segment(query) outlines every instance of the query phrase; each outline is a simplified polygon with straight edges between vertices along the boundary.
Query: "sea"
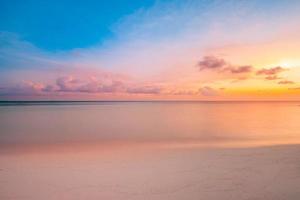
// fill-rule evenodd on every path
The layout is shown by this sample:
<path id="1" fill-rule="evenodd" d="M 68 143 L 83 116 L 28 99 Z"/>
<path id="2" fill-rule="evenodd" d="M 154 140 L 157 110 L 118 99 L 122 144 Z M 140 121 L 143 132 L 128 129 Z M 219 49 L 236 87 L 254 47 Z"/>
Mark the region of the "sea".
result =
<path id="1" fill-rule="evenodd" d="M 300 143 L 300 102 L 219 102 L 187 101 L 94 101 L 90 102 L 82 101 L 1 101 L 0 106 L 0 148 L 18 147 L 34 145 L 42 146 L 82 144 L 101 145 L 110 144 L 159 145 L 185 147 L 204 146 L 247 146 L 285 144 L 295 144 Z"/>

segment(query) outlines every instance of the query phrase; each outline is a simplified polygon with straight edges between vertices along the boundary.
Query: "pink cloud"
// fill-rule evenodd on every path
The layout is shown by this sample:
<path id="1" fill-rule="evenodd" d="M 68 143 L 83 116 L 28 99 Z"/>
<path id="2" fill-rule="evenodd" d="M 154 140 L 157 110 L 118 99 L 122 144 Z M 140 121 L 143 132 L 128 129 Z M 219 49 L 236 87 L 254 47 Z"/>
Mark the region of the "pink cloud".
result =
<path id="1" fill-rule="evenodd" d="M 2 87 L 0 91 L 0 94 L 1 96 L 6 95 L 10 96 L 11 95 L 20 95 L 24 96 L 37 95 L 39 96 L 45 94 L 43 93 L 48 93 L 53 91 L 55 90 L 53 86 L 51 85 L 46 84 L 38 82 L 30 81 L 22 81 L 22 82 L 14 86 L 10 87 Z"/>
<path id="2" fill-rule="evenodd" d="M 200 71 L 205 70 L 213 70 L 219 72 L 229 72 L 233 74 L 249 73 L 253 71 L 253 67 L 251 65 L 247 65 L 235 66 L 227 62 L 223 59 L 215 57 L 216 56 L 206 56 L 198 63 L 197 67 L 198 66 Z"/>
<path id="3" fill-rule="evenodd" d="M 244 73 L 248 73 L 252 72 L 253 68 L 253 67 L 249 65 L 244 65 L 246 66 L 239 66 L 237 67 L 231 66 L 227 68 L 224 69 L 227 70 L 234 74 Z"/>
<path id="4" fill-rule="evenodd" d="M 287 70 L 287 69 L 280 67 L 282 66 L 276 66 L 278 67 L 269 68 L 265 68 L 261 69 L 256 72 L 256 75 L 261 76 L 259 75 L 263 75 L 265 76 L 265 80 L 277 80 L 282 78 L 277 76 L 279 75 L 278 74 L 282 72 Z M 285 84 L 284 81 L 279 81 L 281 82 L 277 82 L 280 84 Z"/>
<path id="5" fill-rule="evenodd" d="M 218 90 L 212 88 L 208 86 L 207 86 L 200 88 L 199 91 L 203 96 L 215 96 L 219 95 L 219 94 Z"/>
<path id="6" fill-rule="evenodd" d="M 168 92 L 168 94 L 175 95 L 196 95 L 200 93 L 198 91 L 190 90 L 176 90 Z"/>
<path id="7" fill-rule="evenodd" d="M 78 93 L 91 93 L 95 94 L 106 93 L 111 93 L 120 94 L 124 93 L 131 94 L 162 94 L 162 87 L 157 86 L 150 83 L 146 85 L 142 83 L 132 85 L 132 83 L 120 80 L 111 76 L 105 76 L 97 78 L 95 77 L 83 78 L 79 78 L 72 76 L 63 76 L 57 78 L 53 84 L 47 84 L 30 81 L 25 81 L 13 87 L 7 88 L 1 88 L 1 95 L 38 95 L 51 95 L 71 93 L 73 94 Z"/>
<path id="8" fill-rule="evenodd" d="M 161 87 L 153 86 L 143 86 L 139 87 L 131 87 L 127 88 L 126 92 L 128 93 L 137 94 L 157 94 L 161 93 Z"/>
<path id="9" fill-rule="evenodd" d="M 275 67 L 267 69 L 265 68 L 257 71 L 256 74 L 259 75 L 275 75 L 279 73 L 288 70 L 286 69 L 285 69 L 279 66 L 278 66 L 276 67 Z"/>
<path id="10" fill-rule="evenodd" d="M 226 64 L 225 60 L 212 56 L 205 56 L 198 64 L 199 69 L 200 71 L 202 70 L 209 69 L 213 70 L 216 69 L 220 69 L 227 65 L 227 62 Z"/>
<path id="11" fill-rule="evenodd" d="M 64 76 L 66 77 L 61 77 L 56 80 L 56 83 L 59 88 L 58 91 L 63 92 L 73 92 L 94 93 L 113 93 L 123 91 L 125 86 L 123 82 L 118 80 L 115 80 L 110 77 L 111 78 L 106 78 L 98 79 L 94 77 L 87 79 L 78 79 L 71 76 Z"/>
<path id="12" fill-rule="evenodd" d="M 76 79 L 72 76 L 63 76 L 65 77 L 60 77 L 56 79 L 56 84 L 59 88 L 59 91 L 66 92 L 76 91 L 79 86 L 80 88 L 80 84 L 82 84 L 80 80 L 78 79 Z"/>

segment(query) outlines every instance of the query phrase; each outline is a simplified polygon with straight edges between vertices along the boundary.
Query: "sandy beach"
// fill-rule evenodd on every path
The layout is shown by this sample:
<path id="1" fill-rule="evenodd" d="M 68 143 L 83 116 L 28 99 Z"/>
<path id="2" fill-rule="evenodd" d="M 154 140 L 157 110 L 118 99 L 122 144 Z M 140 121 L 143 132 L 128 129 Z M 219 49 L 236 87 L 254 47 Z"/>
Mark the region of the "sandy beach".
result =
<path id="1" fill-rule="evenodd" d="M 133 200 L 137 199 L 158 200 L 164 199 L 175 200 L 197 200 L 201 199 L 212 200 L 222 199 L 226 200 L 235 199 L 244 200 L 248 199 L 263 200 L 298 200 L 300 196 L 300 145 L 283 145 L 279 146 L 240 148 L 174 148 L 122 147 L 118 148 L 112 147 L 96 149 L 82 149 L 68 150 L 54 149 L 42 151 L 1 152 L 0 157 L 1 168 L 0 173 L 0 199 L 54 199 L 90 199 Z"/>

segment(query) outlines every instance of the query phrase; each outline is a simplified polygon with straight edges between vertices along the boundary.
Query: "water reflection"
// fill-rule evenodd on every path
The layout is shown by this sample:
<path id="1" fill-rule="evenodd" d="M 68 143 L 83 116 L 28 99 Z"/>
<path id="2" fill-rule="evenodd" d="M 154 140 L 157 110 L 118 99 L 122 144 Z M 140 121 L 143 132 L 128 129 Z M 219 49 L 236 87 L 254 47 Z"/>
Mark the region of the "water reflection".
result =
<path id="1" fill-rule="evenodd" d="M 44 144 L 82 142 L 153 142 L 176 143 L 203 143 L 207 144 L 232 142 L 241 144 L 257 142 L 274 143 L 300 143 L 300 110 L 297 102 L 219 102 L 101 102 L 67 102 L 45 103 L 31 103 L 27 106 L 23 104 L 0 105 L 0 125 L 1 129 L 0 144 Z"/>

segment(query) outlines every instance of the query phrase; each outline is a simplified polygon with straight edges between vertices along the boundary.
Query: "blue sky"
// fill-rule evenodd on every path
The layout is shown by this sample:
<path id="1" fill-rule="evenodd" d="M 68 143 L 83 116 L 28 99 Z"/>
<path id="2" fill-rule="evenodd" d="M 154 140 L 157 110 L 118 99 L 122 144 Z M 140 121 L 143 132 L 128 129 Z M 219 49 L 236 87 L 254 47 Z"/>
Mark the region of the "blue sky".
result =
<path id="1" fill-rule="evenodd" d="M 112 36 L 111 26 L 121 18 L 132 13 L 138 9 L 145 9 L 153 4 L 154 0 L 142 0 L 144 1 L 134 0 L 130 1 L 126 0 L 113 0 L 107 1 L 87 0 L 83 1 L 61 0 L 50 0 L 46 1 L 34 0 L 0 0 L 0 6 L 1 10 L 0 15 L 0 30 L 10 32 L 17 34 L 23 39 L 32 43 L 38 47 L 44 49 L 51 51 L 60 50 L 67 50 L 75 48 L 84 48 L 104 41 Z"/>
<path id="2" fill-rule="evenodd" d="M 205 25 L 210 23 L 216 18 L 221 17 L 233 17 L 227 12 L 233 10 L 237 13 L 239 8 L 243 12 L 248 12 L 250 18 L 256 15 L 263 15 L 265 11 L 265 17 L 269 17 L 270 23 L 277 14 L 281 15 L 290 12 L 291 5 L 298 4 L 296 0 L 282 1 L 263 0 L 241 1 L 206 0 L 196 1 L 165 1 L 145 0 L 141 1 L 137 0 L 113 0 L 107 1 L 87 0 L 83 1 L 61 0 L 48 0 L 44 1 L 34 0 L 0 0 L 0 31 L 11 33 L 41 49 L 48 51 L 65 51 L 77 48 L 86 48 L 91 46 L 100 45 L 108 41 L 116 40 L 125 35 L 132 35 L 135 37 L 159 38 L 172 37 L 183 31 L 187 31 L 192 17 L 198 18 L 202 15 L 210 16 L 198 21 L 199 29 L 206 31 Z M 168 24 L 166 18 L 169 16 L 175 19 Z"/>

